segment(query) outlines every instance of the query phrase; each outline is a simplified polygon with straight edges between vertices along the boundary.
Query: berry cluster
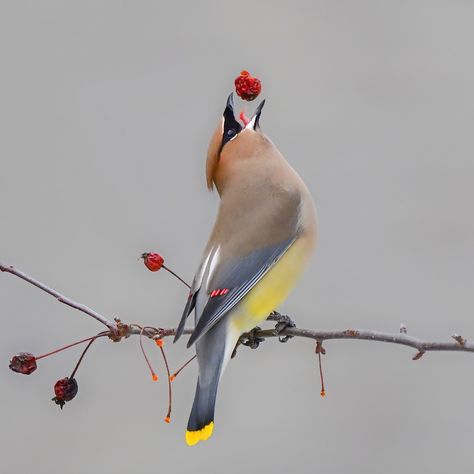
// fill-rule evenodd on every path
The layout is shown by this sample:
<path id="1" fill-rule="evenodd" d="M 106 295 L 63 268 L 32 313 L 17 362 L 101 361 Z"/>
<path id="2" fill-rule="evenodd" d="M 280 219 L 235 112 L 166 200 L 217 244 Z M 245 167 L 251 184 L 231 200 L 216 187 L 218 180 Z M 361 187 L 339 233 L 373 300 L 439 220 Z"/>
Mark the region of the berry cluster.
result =
<path id="1" fill-rule="evenodd" d="M 163 335 L 160 329 L 149 327 L 145 327 L 135 324 L 124 324 L 117 317 L 115 321 L 116 325 L 115 331 L 104 331 L 97 334 L 38 356 L 28 352 L 21 352 L 12 357 L 9 367 L 12 371 L 26 375 L 32 374 L 37 368 L 37 362 L 41 359 L 82 344 L 87 343 L 74 369 L 69 377 L 65 377 L 57 381 L 54 386 L 54 396 L 52 400 L 63 409 L 64 405 L 74 399 L 78 392 L 78 384 L 75 376 L 86 353 L 95 340 L 106 336 L 115 342 L 128 337 L 133 333 L 140 333 L 140 346 L 146 362 L 150 370 L 153 381 L 158 381 L 158 376 L 152 367 L 144 349 L 143 336 L 153 339 L 159 348 L 164 361 L 168 377 L 168 387 L 169 399 L 168 410 L 165 420 L 166 424 L 171 422 L 171 383 L 176 377 L 195 357 L 191 359 L 175 372 L 171 374 L 165 353 Z M 164 265 L 164 258 L 157 253 L 148 252 L 141 255 L 145 265 L 150 271 L 155 272 L 163 268 L 189 288 L 189 286 L 180 276 Z"/>
<path id="2" fill-rule="evenodd" d="M 257 77 L 252 77 L 248 71 L 243 70 L 234 82 L 237 95 L 243 99 L 243 100 L 250 101 L 254 100 L 261 92 L 261 82 Z"/>
<path id="3" fill-rule="evenodd" d="M 70 401 L 77 395 L 78 389 L 78 384 L 74 377 L 85 354 L 93 342 L 99 337 L 106 335 L 106 333 L 100 333 L 97 335 L 65 346 L 40 356 L 36 356 L 27 352 L 21 352 L 12 357 L 9 367 L 12 371 L 25 375 L 29 375 L 37 369 L 37 361 L 41 359 L 83 343 L 89 342 L 83 352 L 70 377 L 66 377 L 57 381 L 54 387 L 55 396 L 52 400 L 62 409 L 66 402 Z"/>

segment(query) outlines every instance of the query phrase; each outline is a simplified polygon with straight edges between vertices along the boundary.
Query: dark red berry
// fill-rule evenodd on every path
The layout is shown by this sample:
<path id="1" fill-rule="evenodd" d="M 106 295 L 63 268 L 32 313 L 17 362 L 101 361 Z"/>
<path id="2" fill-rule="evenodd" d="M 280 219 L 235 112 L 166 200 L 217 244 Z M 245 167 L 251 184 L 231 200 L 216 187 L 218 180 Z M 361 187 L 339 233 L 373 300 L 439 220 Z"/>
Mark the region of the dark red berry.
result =
<path id="1" fill-rule="evenodd" d="M 57 381 L 54 387 L 55 397 L 52 399 L 62 410 L 65 403 L 72 400 L 77 394 L 78 390 L 78 385 L 75 379 L 67 377 L 58 381 Z"/>
<path id="2" fill-rule="evenodd" d="M 32 353 L 22 352 L 15 355 L 11 360 L 9 366 L 10 369 L 15 372 L 28 375 L 35 371 L 37 368 L 36 358 Z"/>
<path id="3" fill-rule="evenodd" d="M 161 269 L 164 263 L 164 260 L 162 256 L 157 253 L 150 252 L 152 253 L 143 253 L 141 257 L 142 258 L 144 259 L 144 263 L 147 268 L 151 271 L 157 271 Z"/>
<path id="4" fill-rule="evenodd" d="M 252 77 L 248 71 L 243 70 L 234 82 L 237 95 L 243 99 L 243 100 L 250 101 L 254 100 L 261 92 L 261 82 L 257 77 Z"/>

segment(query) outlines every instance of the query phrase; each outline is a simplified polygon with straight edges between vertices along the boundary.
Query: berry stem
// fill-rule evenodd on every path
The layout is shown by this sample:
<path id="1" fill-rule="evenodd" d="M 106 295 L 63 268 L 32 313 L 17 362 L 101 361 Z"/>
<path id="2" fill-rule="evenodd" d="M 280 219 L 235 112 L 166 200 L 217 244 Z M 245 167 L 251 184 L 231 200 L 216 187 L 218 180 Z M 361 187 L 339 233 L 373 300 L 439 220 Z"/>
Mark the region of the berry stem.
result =
<path id="1" fill-rule="evenodd" d="M 107 333 L 99 333 L 99 334 L 93 337 L 89 342 L 83 351 L 69 379 L 73 379 L 84 357 L 86 353 L 90 347 L 98 337 L 100 337 L 106 334 Z"/>
<path id="2" fill-rule="evenodd" d="M 326 393 L 325 390 L 323 373 L 322 369 L 321 350 L 318 354 L 319 368 L 321 384 L 321 391 L 320 393 L 321 397 L 325 397 Z"/>
<path id="3" fill-rule="evenodd" d="M 133 325 L 140 329 L 139 341 L 142 353 L 144 357 L 150 371 L 152 378 L 153 382 L 158 380 L 158 376 L 157 375 L 153 369 L 149 360 L 146 354 L 143 343 L 143 334 L 146 329 L 149 329 L 146 327 L 142 327 L 137 325 Z M 149 328 L 152 329 L 154 328 Z"/>
<path id="4" fill-rule="evenodd" d="M 39 359 L 45 358 L 51 355 L 53 355 L 62 351 L 83 343 L 89 341 L 94 340 L 99 337 L 102 337 L 108 334 L 108 332 L 103 332 L 91 337 L 86 338 L 84 339 L 65 346 L 44 354 L 35 357 L 36 360 L 41 360 Z"/>
<path id="5" fill-rule="evenodd" d="M 173 381 L 181 371 L 197 357 L 197 355 L 195 355 L 192 357 L 175 372 L 171 375 L 170 380 Z"/>
<path id="6" fill-rule="evenodd" d="M 168 411 L 165 420 L 170 420 L 171 416 L 172 406 L 172 390 L 170 376 L 170 372 L 169 367 L 166 356 L 164 350 L 162 346 L 159 347 L 165 363 L 167 373 L 168 385 Z"/>
<path id="7" fill-rule="evenodd" d="M 190 289 L 191 289 L 191 286 L 185 281 L 177 274 L 169 268 L 163 264 L 162 267 L 163 268 L 171 274 L 180 281 L 186 286 Z"/>
<path id="8" fill-rule="evenodd" d="M 157 344 L 161 352 L 165 365 L 167 373 L 168 383 L 168 411 L 164 421 L 169 424 L 171 418 L 172 404 L 172 396 L 171 377 L 170 373 L 169 366 L 165 352 L 163 348 L 163 343 L 162 339 L 158 338 L 154 340 Z M 157 342 L 160 341 L 160 343 Z"/>

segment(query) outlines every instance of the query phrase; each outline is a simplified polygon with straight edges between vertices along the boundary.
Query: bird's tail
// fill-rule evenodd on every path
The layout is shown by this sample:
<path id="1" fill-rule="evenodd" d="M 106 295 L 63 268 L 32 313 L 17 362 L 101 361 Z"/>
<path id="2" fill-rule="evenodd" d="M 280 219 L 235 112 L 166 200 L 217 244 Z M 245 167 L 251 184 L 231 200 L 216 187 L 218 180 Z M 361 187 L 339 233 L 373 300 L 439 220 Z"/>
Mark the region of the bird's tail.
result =
<path id="1" fill-rule="evenodd" d="M 207 440 L 212 434 L 214 423 L 214 413 L 217 390 L 219 379 L 219 375 L 217 372 L 208 384 L 202 384 L 198 378 L 194 401 L 187 427 L 186 436 L 186 441 L 189 446 L 194 445 L 203 440 Z"/>

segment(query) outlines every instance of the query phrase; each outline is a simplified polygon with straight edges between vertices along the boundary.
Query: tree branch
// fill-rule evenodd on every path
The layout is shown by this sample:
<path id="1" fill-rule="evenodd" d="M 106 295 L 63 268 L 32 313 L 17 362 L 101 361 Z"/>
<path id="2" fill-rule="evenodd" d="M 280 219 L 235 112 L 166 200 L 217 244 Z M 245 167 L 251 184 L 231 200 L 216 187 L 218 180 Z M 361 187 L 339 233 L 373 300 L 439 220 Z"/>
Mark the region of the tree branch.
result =
<path id="1" fill-rule="evenodd" d="M 457 340 L 460 336 L 452 335 L 456 342 L 440 342 L 428 341 L 401 333 L 386 333 L 377 331 L 356 329 L 349 329 L 337 331 L 320 331 L 293 327 L 289 327 L 279 331 L 275 329 L 258 329 L 252 333 L 252 338 L 259 338 L 263 339 L 286 336 L 308 338 L 320 342 L 328 340 L 342 339 L 375 341 L 407 346 L 418 350 L 418 352 L 413 356 L 413 360 L 419 360 L 425 352 L 434 351 L 443 351 L 474 352 L 474 344 L 466 342 L 463 338 L 463 345 Z M 168 329 L 160 328 L 149 328 L 147 336 L 151 338 L 162 338 L 176 335 L 176 329 L 172 328 Z M 189 334 L 193 333 L 193 328 L 186 328 L 182 334 Z M 133 328 L 128 335 L 141 333 L 139 329 Z M 246 340 L 249 336 L 249 332 L 242 335 L 241 339 Z"/>
<path id="2" fill-rule="evenodd" d="M 55 290 L 42 283 L 21 271 L 10 265 L 5 265 L 0 262 L 0 271 L 9 273 L 18 277 L 24 280 L 54 297 L 60 302 L 89 315 L 109 328 L 112 332 L 116 332 L 116 324 L 90 308 L 82 304 L 76 302 L 66 297 Z"/>
<path id="3" fill-rule="evenodd" d="M 474 343 L 467 342 L 463 337 L 456 334 L 452 336 L 454 342 L 440 342 L 428 341 L 407 335 L 405 325 L 400 326 L 400 333 L 387 333 L 369 330 L 351 329 L 339 331 L 319 331 L 294 327 L 290 319 L 277 313 L 272 313 L 268 319 L 277 322 L 275 329 L 263 329 L 257 328 L 250 333 L 244 334 L 241 338 L 241 343 L 257 348 L 259 339 L 278 337 L 283 343 L 290 337 L 299 337 L 313 339 L 320 343 L 325 340 L 344 339 L 375 341 L 402 345 L 414 348 L 418 351 L 414 356 L 412 360 L 419 360 L 425 352 L 434 351 L 445 351 L 474 352 Z M 139 326 L 123 324 L 118 318 L 113 322 L 90 308 L 74 301 L 35 279 L 11 266 L 0 263 L 0 271 L 9 273 L 18 277 L 56 298 L 60 302 L 80 311 L 92 317 L 106 326 L 110 332 L 109 336 L 113 341 L 118 341 L 123 337 L 127 337 L 133 334 L 140 334 L 141 330 Z M 147 327 L 144 335 L 153 339 L 157 339 L 176 335 L 176 329 L 153 328 Z M 184 330 L 184 334 L 191 334 L 193 330 L 189 328 Z M 254 344 L 245 343 L 251 339 L 258 342 Z"/>

